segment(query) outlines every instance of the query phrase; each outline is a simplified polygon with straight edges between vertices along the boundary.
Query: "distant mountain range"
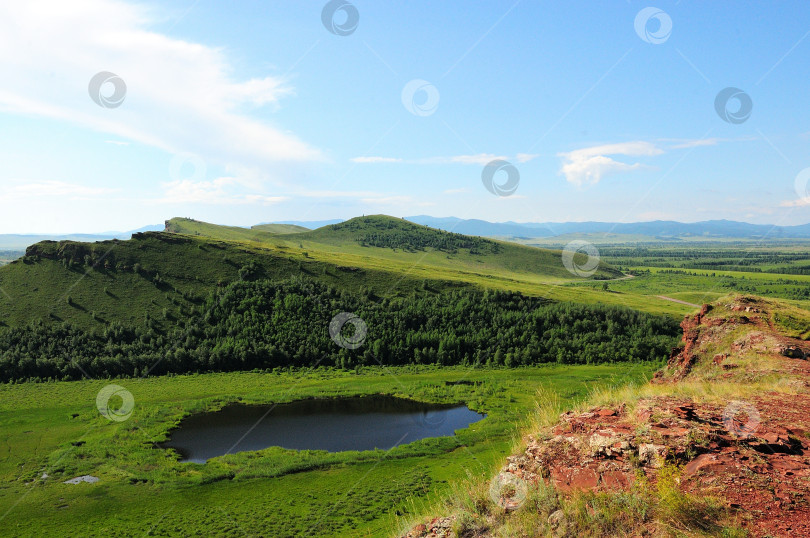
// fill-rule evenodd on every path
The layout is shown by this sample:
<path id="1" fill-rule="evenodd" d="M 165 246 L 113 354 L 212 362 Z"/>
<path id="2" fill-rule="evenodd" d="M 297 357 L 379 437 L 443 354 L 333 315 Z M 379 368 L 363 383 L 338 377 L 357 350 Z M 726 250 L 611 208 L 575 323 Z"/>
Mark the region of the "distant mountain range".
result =
<path id="1" fill-rule="evenodd" d="M 675 221 L 657 221 L 630 223 L 590 222 L 538 223 L 524 223 L 510 222 L 494 223 L 477 219 L 461 219 L 454 217 L 435 217 L 424 215 L 405 217 L 406 220 L 431 227 L 463 234 L 490 237 L 519 238 L 527 239 L 536 238 L 549 238 L 557 236 L 573 234 L 613 234 L 643 236 L 656 239 L 671 240 L 694 238 L 741 239 L 759 239 L 810 238 L 810 224 L 791 226 L 760 225 L 726 220 L 714 220 L 691 223 L 683 223 Z M 313 229 L 327 224 L 339 222 L 333 220 L 312 222 L 301 221 L 284 223 L 293 224 Z"/>
<path id="2" fill-rule="evenodd" d="M 531 238 L 542 238 L 570 234 L 606 234 L 641 235 L 664 239 L 671 239 L 697 237 L 710 238 L 744 238 L 748 239 L 771 238 L 810 238 L 810 224 L 791 226 L 762 225 L 726 220 L 713 220 L 690 223 L 683 223 L 675 221 L 658 221 L 627 223 L 592 222 L 538 223 L 518 223 L 514 222 L 494 223 L 475 219 L 465 220 L 452 217 L 440 218 L 421 215 L 405 218 L 413 222 L 437 228 L 455 231 L 459 233 L 474 235 Z"/>

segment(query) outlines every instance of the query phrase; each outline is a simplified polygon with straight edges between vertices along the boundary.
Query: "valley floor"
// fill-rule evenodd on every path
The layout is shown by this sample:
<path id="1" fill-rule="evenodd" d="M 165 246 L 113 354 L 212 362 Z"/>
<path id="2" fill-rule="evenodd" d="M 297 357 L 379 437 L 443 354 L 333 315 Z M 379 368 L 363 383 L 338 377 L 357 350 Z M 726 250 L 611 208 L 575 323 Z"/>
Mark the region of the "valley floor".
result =
<path id="1" fill-rule="evenodd" d="M 453 485 L 469 478 L 487 479 L 511 447 L 526 418 L 535 408 L 538 388 L 555 393 L 562 404 L 571 405 L 583 400 L 596 388 L 642 381 L 649 378 L 657 365 L 608 365 L 504 369 L 432 368 L 363 368 L 360 372 L 322 369 L 270 373 L 251 372 L 90 381 L 7 384 L 0 387 L 0 516 L 3 532 L 18 536 L 52 536 L 68 534 L 87 536 L 257 535 L 262 536 L 382 536 L 397 532 L 404 518 L 421 513 L 453 489 Z M 157 447 L 182 417 L 198 411 L 218 409 L 230 402 L 259 403 L 290 401 L 302 398 L 384 394 L 434 402 L 465 402 L 473 409 L 488 414 L 486 419 L 449 437 L 427 439 L 385 451 L 331 453 L 273 448 L 215 458 L 204 465 L 179 463 L 177 454 Z M 100 416 L 96 400 L 100 390 L 113 383 L 132 393 L 135 406 L 129 419 L 115 422 Z M 64 481 L 85 475 L 99 478 L 98 482 L 69 484 Z"/>

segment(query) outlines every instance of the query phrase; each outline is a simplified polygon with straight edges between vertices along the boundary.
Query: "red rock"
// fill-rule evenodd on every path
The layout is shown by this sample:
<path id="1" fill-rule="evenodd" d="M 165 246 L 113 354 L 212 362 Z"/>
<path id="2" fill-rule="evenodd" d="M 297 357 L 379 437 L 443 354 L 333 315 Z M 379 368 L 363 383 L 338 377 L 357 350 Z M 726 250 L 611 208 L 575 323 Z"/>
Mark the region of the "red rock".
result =
<path id="1" fill-rule="evenodd" d="M 571 488 L 582 489 L 592 489 L 598 486 L 599 476 L 593 469 L 581 469 L 572 473 L 569 484 Z"/>
<path id="2" fill-rule="evenodd" d="M 596 411 L 595 412 L 596 415 L 602 417 L 610 417 L 615 416 L 617 415 L 616 411 L 607 408 L 603 408 Z"/>
<path id="3" fill-rule="evenodd" d="M 605 488 L 612 490 L 620 489 L 623 490 L 629 489 L 630 479 L 627 474 L 620 471 L 608 471 L 601 474 L 602 484 Z"/>
<path id="4" fill-rule="evenodd" d="M 683 436 L 687 434 L 689 430 L 687 428 L 677 427 L 669 427 L 660 425 L 656 425 L 656 426 L 651 427 L 664 438 L 679 437 Z"/>
<path id="5" fill-rule="evenodd" d="M 721 469 L 725 466 L 720 462 L 718 457 L 713 454 L 702 454 L 685 466 L 684 473 L 687 476 L 691 476 L 700 471 L 709 472 Z"/>
<path id="6" fill-rule="evenodd" d="M 686 420 L 692 420 L 697 418 L 693 405 L 688 404 L 686 405 L 680 405 L 673 408 L 674 414 L 680 418 Z"/>

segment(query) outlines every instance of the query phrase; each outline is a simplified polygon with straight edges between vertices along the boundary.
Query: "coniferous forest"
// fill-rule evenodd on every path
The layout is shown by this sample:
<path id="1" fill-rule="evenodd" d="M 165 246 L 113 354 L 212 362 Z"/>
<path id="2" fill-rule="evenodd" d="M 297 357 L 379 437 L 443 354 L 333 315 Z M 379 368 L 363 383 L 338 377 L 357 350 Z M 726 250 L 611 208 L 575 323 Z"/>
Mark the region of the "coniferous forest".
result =
<path id="1" fill-rule="evenodd" d="M 665 360 L 681 332 L 675 320 L 619 307 L 552 302 L 512 292 L 476 291 L 428 292 L 393 298 L 378 298 L 370 292 L 352 293 L 328 287 L 316 281 L 297 278 L 281 283 L 262 280 L 236 282 L 216 291 L 172 324 L 172 313 L 164 312 L 165 320 L 147 319 L 135 327 L 112 322 L 100 329 L 81 329 L 68 323 L 48 324 L 41 322 L 0 331 L 0 369 L 2 381 L 59 379 L 72 380 L 84 377 L 135 376 L 177 373 L 327 366 L 350 368 L 365 365 L 431 364 L 510 367 L 548 363 L 571 364 Z M 356 349 L 346 349 L 330 341 L 329 322 L 339 312 L 349 312 L 361 318 L 368 328 L 364 343 Z M 350 337 L 354 327 L 348 323 L 343 330 Z"/>

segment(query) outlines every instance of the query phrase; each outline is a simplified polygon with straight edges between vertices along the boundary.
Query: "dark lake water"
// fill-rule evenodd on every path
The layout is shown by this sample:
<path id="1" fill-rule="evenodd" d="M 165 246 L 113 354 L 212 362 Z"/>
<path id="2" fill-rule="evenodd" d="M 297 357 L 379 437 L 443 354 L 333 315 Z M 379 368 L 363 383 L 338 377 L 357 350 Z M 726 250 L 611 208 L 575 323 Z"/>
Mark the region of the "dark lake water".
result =
<path id="1" fill-rule="evenodd" d="M 455 431 L 486 417 L 461 405 L 433 405 L 390 397 L 374 396 L 366 397 L 310 400 L 274 405 L 229 405 L 219 411 L 195 415 L 185 418 L 163 446 L 177 450 L 183 457 L 182 461 L 204 463 L 207 459 L 229 453 L 260 450 L 272 446 L 278 446 L 289 449 L 338 451 L 384 449 L 426 438 L 453 435 Z"/>

